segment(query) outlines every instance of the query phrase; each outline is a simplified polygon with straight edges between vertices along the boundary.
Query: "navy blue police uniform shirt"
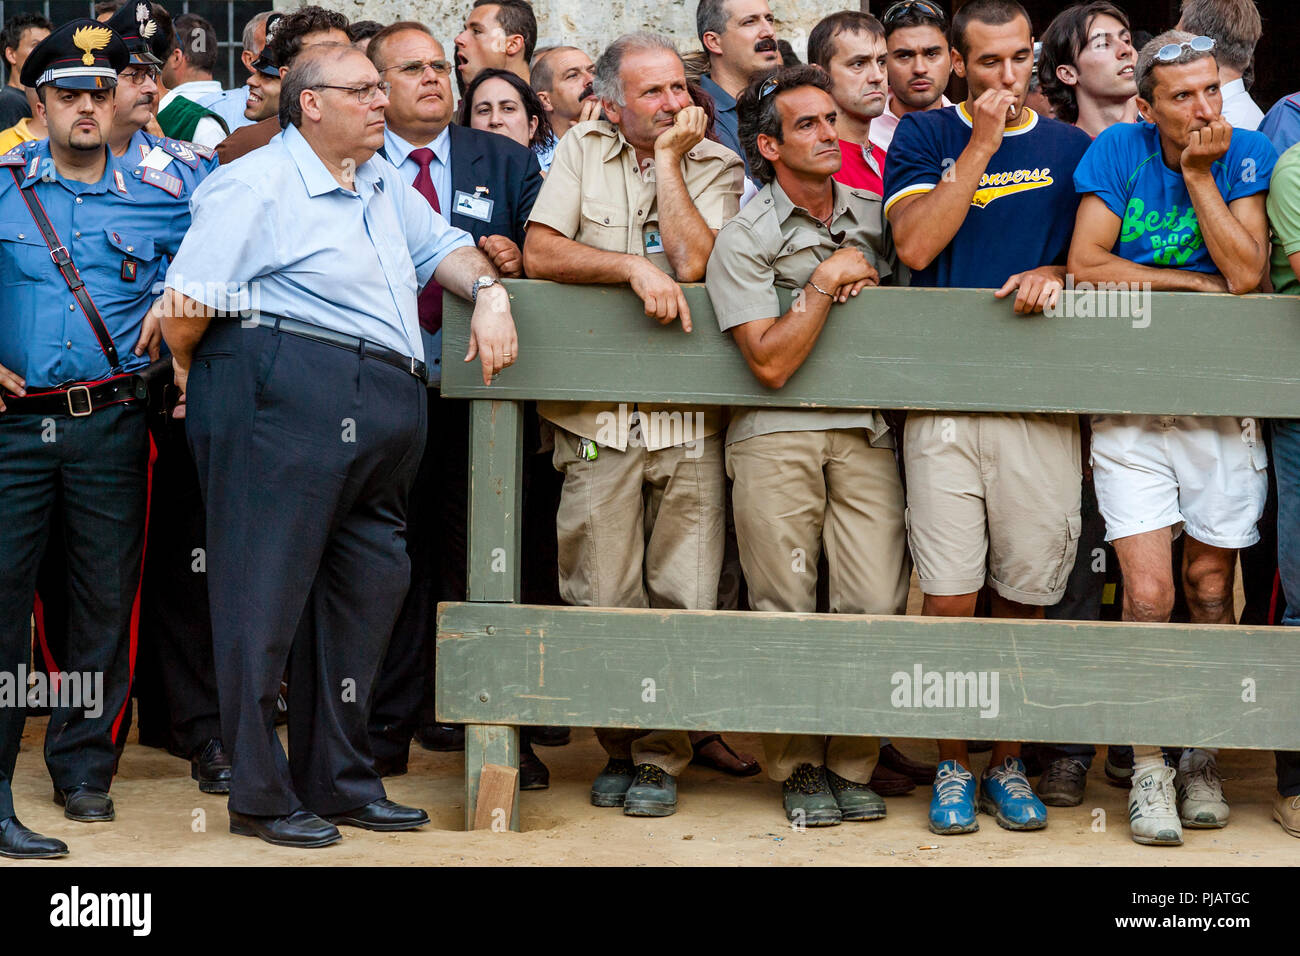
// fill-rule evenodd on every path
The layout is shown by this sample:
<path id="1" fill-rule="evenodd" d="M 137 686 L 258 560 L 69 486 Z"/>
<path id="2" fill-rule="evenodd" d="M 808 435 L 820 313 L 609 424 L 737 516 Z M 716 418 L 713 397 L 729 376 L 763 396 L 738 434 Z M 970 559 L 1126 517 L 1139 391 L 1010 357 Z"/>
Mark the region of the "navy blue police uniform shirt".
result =
<path id="1" fill-rule="evenodd" d="M 950 243 L 927 268 L 911 271 L 911 285 L 927 287 L 999 288 L 1013 274 L 1066 261 L 1079 199 L 1073 184 L 1073 172 L 1092 141 L 1085 132 L 1025 108 L 1020 124 L 1004 131 L 1002 143 L 989 162 L 961 227 Z M 900 121 L 886 163 L 884 180 L 885 214 L 902 198 L 934 190 L 968 144 L 974 127 L 964 102 L 951 107 L 905 114 Z"/>
<path id="2" fill-rule="evenodd" d="M 30 392 L 74 382 L 95 382 L 111 377 L 111 367 L 87 320 L 59 272 L 10 172 L 15 169 L 24 185 L 32 185 L 63 245 L 67 248 L 114 343 L 124 371 L 138 371 L 150 362 L 148 354 L 137 356 L 132 352 L 142 330 L 144 316 L 162 289 L 168 261 L 178 249 L 190 223 L 189 197 L 192 187 L 171 169 L 144 168 L 130 152 L 117 159 L 107 149 L 104 175 L 94 184 L 60 178 L 55 170 L 47 139 L 22 144 L 0 161 L 0 364 L 24 377 Z"/>

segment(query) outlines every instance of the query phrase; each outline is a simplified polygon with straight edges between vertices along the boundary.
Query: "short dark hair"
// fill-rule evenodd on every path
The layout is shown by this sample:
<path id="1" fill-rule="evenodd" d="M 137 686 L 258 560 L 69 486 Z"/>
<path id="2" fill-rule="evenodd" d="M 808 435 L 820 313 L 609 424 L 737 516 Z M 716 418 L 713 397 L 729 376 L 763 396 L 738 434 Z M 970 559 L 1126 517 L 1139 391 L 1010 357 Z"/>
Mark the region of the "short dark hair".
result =
<path id="1" fill-rule="evenodd" d="M 497 78 L 504 80 L 512 86 L 519 95 L 529 119 L 537 118 L 537 127 L 530 140 L 529 146 L 534 148 L 543 147 L 552 140 L 552 128 L 544 106 L 537 94 L 530 85 L 512 71 L 493 68 L 489 68 L 479 72 L 468 86 L 461 103 L 457 121 L 460 126 L 469 127 L 474 96 L 478 88 L 487 80 Z"/>
<path id="2" fill-rule="evenodd" d="M 347 34 L 349 23 L 348 18 L 341 13 L 314 5 L 304 6 L 280 19 L 273 32 L 272 40 L 268 43 L 275 63 L 281 67 L 289 66 L 293 58 L 301 52 L 303 37 L 310 34 L 335 29 Z"/>
<path id="3" fill-rule="evenodd" d="M 765 72 L 754 78 L 741 94 L 737 102 L 738 127 L 739 139 L 748 159 L 751 172 L 764 183 L 770 183 L 775 177 L 774 166 L 758 151 L 757 140 L 759 135 L 765 135 L 783 143 L 782 119 L 775 103 L 782 92 L 806 86 L 813 86 L 831 95 L 832 85 L 829 75 L 821 67 L 810 65 L 783 67 Z M 769 80 L 775 80 L 775 86 L 763 97 L 759 92 L 766 87 Z"/>
<path id="4" fill-rule="evenodd" d="M 40 14 L 21 13 L 8 18 L 0 31 L 0 43 L 4 50 L 17 49 L 21 42 L 23 34 L 29 29 L 40 28 L 53 33 L 53 26 L 50 20 Z"/>
<path id="5" fill-rule="evenodd" d="M 972 21 L 993 26 L 999 26 L 1012 22 L 1022 16 L 1032 31 L 1032 21 L 1024 7 L 1016 0 L 972 0 L 957 10 L 953 18 L 950 30 L 950 43 L 961 55 L 965 59 L 969 53 L 965 35 L 968 26 Z"/>
<path id="6" fill-rule="evenodd" d="M 1197 51 L 1186 45 L 1195 36 L 1190 32 L 1175 30 L 1169 30 L 1156 36 L 1146 43 L 1138 53 L 1134 69 L 1134 77 L 1139 97 L 1149 103 L 1153 103 L 1153 96 L 1157 81 L 1154 72 L 1155 68 L 1184 65 L 1205 58 L 1214 59 L 1217 67 L 1217 41 L 1214 49 L 1207 51 Z M 1157 54 L 1162 47 L 1171 44 L 1180 44 L 1180 53 L 1171 61 L 1161 61 L 1157 59 Z"/>
<path id="7" fill-rule="evenodd" d="M 432 32 L 424 23 L 409 20 L 396 22 L 382 28 L 371 37 L 366 52 L 373 65 L 380 69 L 380 55 L 385 44 L 392 36 L 406 32 L 417 32 L 432 37 Z"/>
<path id="8" fill-rule="evenodd" d="M 697 34 L 702 46 L 704 34 L 710 32 L 719 34 L 724 33 L 728 16 L 725 6 L 726 0 L 699 0 L 696 16 Z"/>
<path id="9" fill-rule="evenodd" d="M 1057 119 L 1072 124 L 1078 119 L 1078 104 L 1074 88 L 1062 82 L 1057 75 L 1057 68 L 1062 65 L 1074 66 L 1088 41 L 1088 35 L 1092 22 L 1100 15 L 1109 15 L 1129 29 L 1130 23 L 1125 12 L 1108 0 L 1093 0 L 1093 2 L 1077 3 L 1060 12 L 1051 22 L 1042 35 L 1037 73 L 1041 90 L 1053 107 Z"/>
<path id="10" fill-rule="evenodd" d="M 937 17 L 923 6 L 915 4 L 905 9 L 886 23 L 882 22 L 887 40 L 896 30 L 920 26 L 933 26 L 946 36 L 948 32 L 948 21 L 942 14 L 942 8 L 938 3 L 933 3 L 934 8 L 941 14 Z M 892 5 L 886 7 L 886 13 Z"/>
<path id="11" fill-rule="evenodd" d="M 218 59 L 219 48 L 215 29 L 205 18 L 193 13 L 183 13 L 176 17 L 173 22 L 177 43 L 186 62 L 196 70 L 211 74 L 215 69 Z"/>
<path id="12" fill-rule="evenodd" d="M 814 26 L 808 38 L 807 49 L 808 62 L 828 70 L 835 51 L 834 38 L 842 33 L 862 34 L 866 33 L 883 39 L 885 35 L 883 26 L 876 17 L 868 13 L 856 11 L 842 11 L 828 15 Z"/>
<path id="13" fill-rule="evenodd" d="M 536 45 L 538 33 L 536 18 L 532 5 L 526 0 L 474 0 L 472 9 L 487 5 L 494 5 L 498 7 L 496 18 L 507 37 L 520 34 L 524 40 L 523 60 L 528 63 L 531 59 Z"/>
<path id="14" fill-rule="evenodd" d="M 104 14 L 109 14 L 116 13 L 124 4 L 124 0 L 100 0 L 93 5 L 93 15 L 97 19 Z"/>
<path id="15" fill-rule="evenodd" d="M 371 39 L 384 29 L 384 24 L 374 20 L 352 21 L 347 31 L 350 40 L 354 42 L 364 39 Z"/>
<path id="16" fill-rule="evenodd" d="M 1252 65 L 1255 48 L 1262 34 L 1262 21 L 1254 0 L 1182 0 L 1180 22 L 1182 29 L 1194 35 L 1207 35 L 1216 40 L 1215 51 L 1216 61 L 1236 71 L 1244 72 Z"/>

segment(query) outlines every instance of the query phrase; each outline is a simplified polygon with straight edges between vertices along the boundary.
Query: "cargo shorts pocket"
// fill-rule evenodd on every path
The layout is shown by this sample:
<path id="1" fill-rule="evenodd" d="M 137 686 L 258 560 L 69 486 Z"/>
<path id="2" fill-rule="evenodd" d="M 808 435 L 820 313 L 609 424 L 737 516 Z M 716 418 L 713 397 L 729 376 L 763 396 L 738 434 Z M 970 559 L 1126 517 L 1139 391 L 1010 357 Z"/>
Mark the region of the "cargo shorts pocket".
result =
<path id="1" fill-rule="evenodd" d="M 1082 526 L 1081 514 L 1075 513 L 1066 517 L 1065 527 L 1066 533 L 1065 538 L 1055 572 L 1049 584 L 1048 591 L 1053 592 L 1065 587 L 1071 574 L 1077 558 L 1077 552 Z"/>

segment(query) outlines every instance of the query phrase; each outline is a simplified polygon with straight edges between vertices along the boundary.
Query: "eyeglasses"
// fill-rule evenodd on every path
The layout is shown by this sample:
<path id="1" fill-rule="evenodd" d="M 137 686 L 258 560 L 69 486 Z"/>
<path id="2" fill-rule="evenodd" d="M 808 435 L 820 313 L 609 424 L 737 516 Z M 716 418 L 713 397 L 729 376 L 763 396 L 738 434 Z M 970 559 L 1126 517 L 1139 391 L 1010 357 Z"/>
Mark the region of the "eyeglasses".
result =
<path id="1" fill-rule="evenodd" d="M 356 87 L 321 84 L 309 88 L 312 89 L 331 89 L 345 91 L 353 93 L 360 104 L 367 105 L 373 102 L 378 94 L 388 95 L 391 89 L 391 84 L 385 81 Z"/>
<path id="2" fill-rule="evenodd" d="M 775 74 L 766 80 L 759 89 L 758 100 L 761 101 L 775 91 L 778 85 L 778 80 Z"/>
<path id="3" fill-rule="evenodd" d="M 452 70 L 452 64 L 445 60 L 433 60 L 421 61 L 417 60 L 386 67 L 378 72 L 386 72 L 392 70 L 399 70 L 403 76 L 411 78 L 422 76 L 426 70 L 431 69 L 439 77 L 448 77 Z"/>
<path id="4" fill-rule="evenodd" d="M 122 71 L 119 75 L 119 79 L 133 85 L 141 85 L 147 80 L 156 80 L 160 75 L 161 71 L 156 67 L 148 67 L 140 69 L 130 69 Z"/>
<path id="5" fill-rule="evenodd" d="M 1211 51 L 1215 45 L 1214 38 L 1202 35 L 1181 43 L 1171 43 L 1163 46 L 1155 53 L 1155 60 L 1162 63 L 1169 63 L 1178 59 L 1181 55 L 1184 47 L 1198 53 L 1205 53 Z"/>
<path id="6" fill-rule="evenodd" d="M 928 0 L 901 0 L 888 7 L 881 19 L 883 25 L 888 26 L 916 8 L 924 15 L 941 22 L 946 22 L 946 16 L 941 8 Z"/>

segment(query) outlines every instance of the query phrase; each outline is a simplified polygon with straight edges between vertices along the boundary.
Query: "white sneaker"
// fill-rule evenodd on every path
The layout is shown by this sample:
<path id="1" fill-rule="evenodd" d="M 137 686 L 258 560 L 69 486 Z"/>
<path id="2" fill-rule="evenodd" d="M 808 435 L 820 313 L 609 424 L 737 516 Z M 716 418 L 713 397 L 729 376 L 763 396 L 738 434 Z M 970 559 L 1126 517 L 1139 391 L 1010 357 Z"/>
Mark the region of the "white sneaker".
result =
<path id="1" fill-rule="evenodd" d="M 1164 765 L 1140 771 L 1134 771 L 1128 803 L 1131 834 L 1134 841 L 1144 845 L 1182 845 L 1182 827 L 1175 809 L 1176 801 L 1174 786 L 1175 770 Z"/>
<path id="2" fill-rule="evenodd" d="M 1203 749 L 1189 748 L 1182 753 L 1176 778 L 1179 815 L 1184 826 L 1192 828 L 1220 828 L 1227 825 L 1229 814 L 1229 807 L 1223 796 L 1222 783 L 1215 757 Z"/>

